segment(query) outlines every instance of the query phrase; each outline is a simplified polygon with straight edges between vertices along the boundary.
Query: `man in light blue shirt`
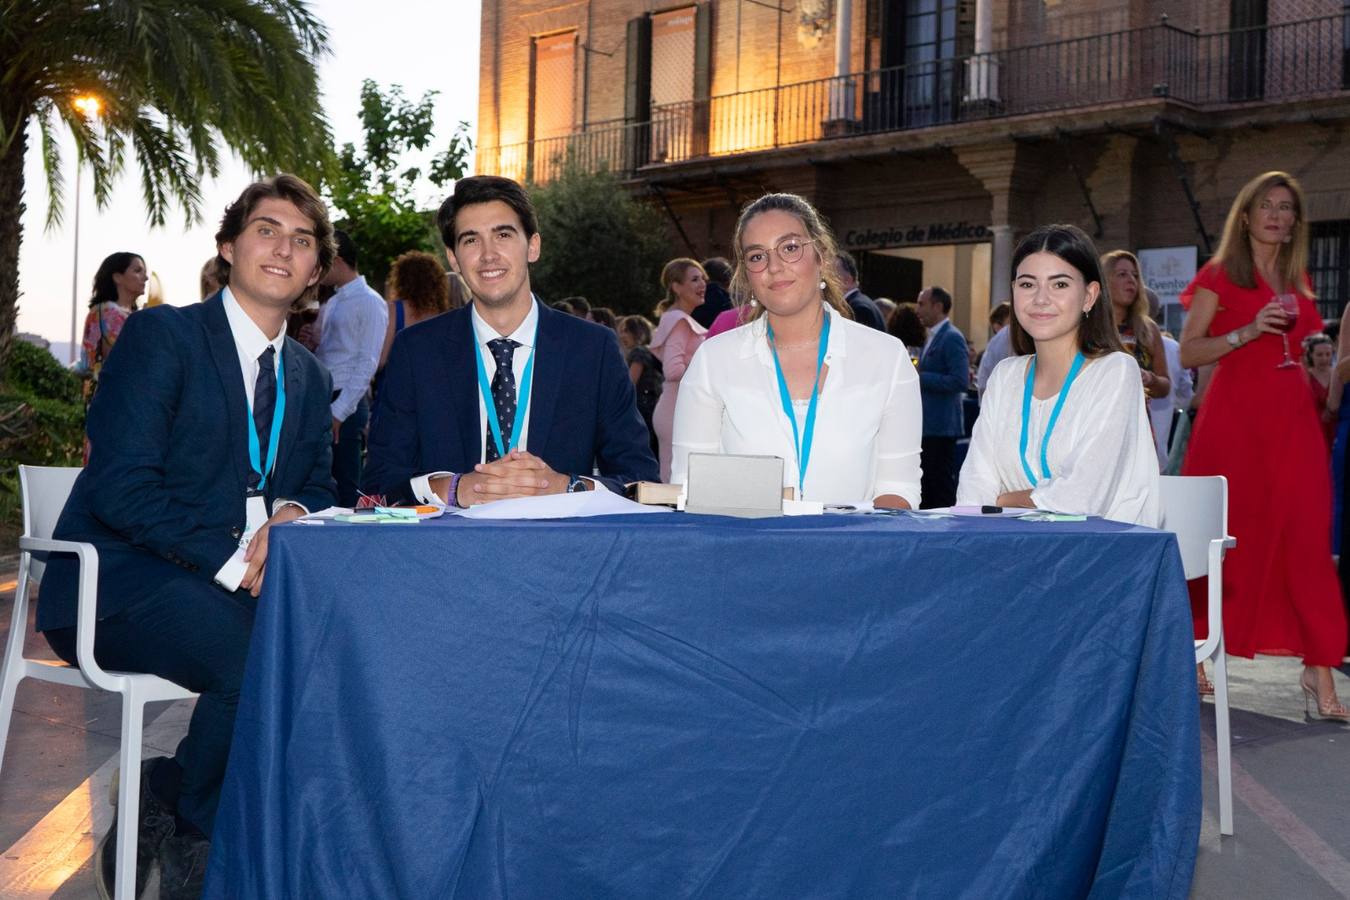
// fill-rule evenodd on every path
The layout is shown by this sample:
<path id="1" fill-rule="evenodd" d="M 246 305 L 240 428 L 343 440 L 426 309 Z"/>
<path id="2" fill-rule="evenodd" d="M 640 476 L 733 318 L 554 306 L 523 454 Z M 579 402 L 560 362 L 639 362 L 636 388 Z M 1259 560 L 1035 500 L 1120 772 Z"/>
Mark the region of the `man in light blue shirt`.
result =
<path id="1" fill-rule="evenodd" d="M 332 376 L 333 475 L 337 485 L 338 504 L 345 507 L 355 506 L 361 479 L 366 427 L 370 414 L 368 391 L 377 368 L 388 321 L 388 308 L 383 298 L 369 286 L 357 268 L 357 249 L 349 235 L 339 229 L 335 234 L 338 250 L 332 269 L 323 283 L 338 289 L 321 309 L 319 320 L 320 341 L 315 354 Z"/>

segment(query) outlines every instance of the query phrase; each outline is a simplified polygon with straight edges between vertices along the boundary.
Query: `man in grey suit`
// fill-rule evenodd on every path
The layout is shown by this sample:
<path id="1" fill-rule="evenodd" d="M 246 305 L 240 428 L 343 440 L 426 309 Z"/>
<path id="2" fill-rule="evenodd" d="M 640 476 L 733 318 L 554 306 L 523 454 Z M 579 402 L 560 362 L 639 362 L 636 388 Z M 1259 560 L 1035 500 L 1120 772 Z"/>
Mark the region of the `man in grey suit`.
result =
<path id="1" fill-rule="evenodd" d="M 955 504 L 957 477 L 955 462 L 956 441 L 964 434 L 962 404 L 969 382 L 969 359 L 966 339 L 948 318 L 952 305 L 952 297 L 944 288 L 934 286 L 923 289 L 918 298 L 916 313 L 929 332 L 918 362 L 923 413 L 921 504 L 923 508 L 945 507 Z"/>

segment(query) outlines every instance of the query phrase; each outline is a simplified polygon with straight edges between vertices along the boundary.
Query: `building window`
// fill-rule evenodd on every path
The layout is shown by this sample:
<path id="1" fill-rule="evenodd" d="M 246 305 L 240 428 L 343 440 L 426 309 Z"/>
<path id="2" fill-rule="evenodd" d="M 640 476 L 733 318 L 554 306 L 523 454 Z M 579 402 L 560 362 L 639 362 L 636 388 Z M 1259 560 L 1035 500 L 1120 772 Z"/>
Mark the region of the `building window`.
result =
<path id="1" fill-rule="evenodd" d="M 684 159 L 690 157 L 695 94 L 697 8 L 691 6 L 651 15 L 651 56 L 650 93 L 652 132 L 651 161 L 660 162 Z"/>
<path id="2" fill-rule="evenodd" d="M 567 154 L 567 137 L 574 130 L 575 114 L 575 85 L 577 32 L 568 32 L 534 38 L 531 78 L 531 132 L 532 150 L 528 178 L 540 181 L 548 180 L 556 173 Z"/>
<path id="3" fill-rule="evenodd" d="M 1262 99 L 1264 91 L 1267 50 L 1267 0 L 1231 0 L 1230 14 L 1229 77 L 1229 100 L 1234 102 Z"/>
<path id="4" fill-rule="evenodd" d="M 1318 311 L 1327 322 L 1338 320 L 1350 297 L 1350 220 L 1311 223 L 1308 271 L 1317 297 Z"/>

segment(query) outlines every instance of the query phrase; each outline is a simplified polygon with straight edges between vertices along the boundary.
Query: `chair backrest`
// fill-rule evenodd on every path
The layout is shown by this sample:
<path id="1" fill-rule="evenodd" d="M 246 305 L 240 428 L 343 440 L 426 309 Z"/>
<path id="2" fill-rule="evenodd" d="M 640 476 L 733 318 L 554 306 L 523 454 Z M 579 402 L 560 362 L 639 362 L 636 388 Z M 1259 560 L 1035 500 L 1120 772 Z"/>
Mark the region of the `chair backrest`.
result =
<path id="1" fill-rule="evenodd" d="M 1173 532 L 1177 535 L 1185 576 L 1187 580 L 1205 576 L 1208 571 L 1208 556 L 1210 541 L 1227 537 L 1227 481 L 1223 476 L 1161 476 L 1159 480 L 1163 513 L 1162 529 Z"/>
<path id="2" fill-rule="evenodd" d="M 58 519 L 70 494 L 76 479 L 82 470 L 80 467 L 55 467 L 19 466 L 19 472 L 23 512 L 24 537 L 51 538 Z M 29 570 L 30 579 L 35 583 L 40 582 L 46 563 L 35 556 L 31 560 Z"/>

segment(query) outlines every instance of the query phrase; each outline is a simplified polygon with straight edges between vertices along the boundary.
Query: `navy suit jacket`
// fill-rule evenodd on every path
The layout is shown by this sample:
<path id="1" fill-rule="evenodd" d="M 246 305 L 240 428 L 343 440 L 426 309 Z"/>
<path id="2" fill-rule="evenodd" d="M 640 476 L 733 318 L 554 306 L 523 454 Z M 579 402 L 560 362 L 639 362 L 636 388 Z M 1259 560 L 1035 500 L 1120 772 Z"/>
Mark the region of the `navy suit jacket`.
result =
<path id="1" fill-rule="evenodd" d="M 864 294 L 857 288 L 847 294 L 845 298 L 853 313 L 855 321 L 881 331 L 886 331 L 885 321 L 877 304 L 868 296 Z"/>
<path id="2" fill-rule="evenodd" d="M 393 342 L 373 418 L 362 490 L 393 503 L 413 501 L 410 479 L 435 471 L 470 472 L 481 459 L 481 442 L 486 424 L 481 420 L 471 310 L 467 306 L 405 328 Z M 526 449 L 560 473 L 589 476 L 597 466 L 605 486 L 620 493 L 625 482 L 659 479 L 659 469 L 650 447 L 650 436 L 636 408 L 634 389 L 613 331 L 540 304 Z"/>
<path id="3" fill-rule="evenodd" d="M 219 293 L 202 303 L 184 307 L 160 306 L 134 313 L 127 321 L 100 374 L 99 388 L 89 412 L 86 428 L 92 447 L 89 463 L 77 479 L 54 531 L 55 538 L 93 543 L 100 552 L 98 618 L 104 618 L 159 588 L 168 579 L 189 572 L 208 583 L 235 551 L 246 520 L 245 500 L 249 471 L 246 429 L 252 427 L 236 347 Z M 282 355 L 287 399 L 275 468 L 265 487 L 269 511 L 274 498 L 294 500 L 317 512 L 336 503 L 331 471 L 330 377 L 311 353 L 295 341 L 287 338 Z M 52 557 L 41 585 L 37 621 L 38 631 L 75 625 L 78 563 L 71 554 Z"/>
<path id="4" fill-rule="evenodd" d="M 964 433 L 962 403 L 969 384 L 969 363 L 967 342 L 961 332 L 949 320 L 945 320 L 921 357 L 919 365 L 920 384 L 923 413 L 923 436 L 961 437 Z"/>

